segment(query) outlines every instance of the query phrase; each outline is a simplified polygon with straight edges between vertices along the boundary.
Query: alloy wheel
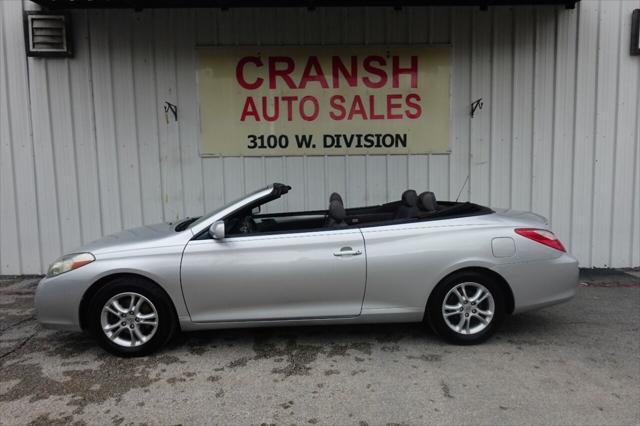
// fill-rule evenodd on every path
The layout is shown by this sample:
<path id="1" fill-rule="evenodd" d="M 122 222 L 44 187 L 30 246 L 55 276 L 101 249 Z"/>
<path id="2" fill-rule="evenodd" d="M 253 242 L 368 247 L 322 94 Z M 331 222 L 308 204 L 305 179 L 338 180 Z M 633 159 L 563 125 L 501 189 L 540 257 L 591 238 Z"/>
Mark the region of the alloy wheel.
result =
<path id="1" fill-rule="evenodd" d="M 445 322 L 448 327 L 455 332 L 466 335 L 472 335 L 480 332 L 487 328 L 493 319 L 495 311 L 495 303 L 494 298 L 490 291 L 483 285 L 475 282 L 464 282 L 456 285 L 447 293 L 443 301 L 442 308 L 442 314 Z"/>
<path id="2" fill-rule="evenodd" d="M 146 297 L 138 293 L 132 292 L 124 292 L 116 295 L 109 299 L 104 305 L 101 312 L 100 321 L 102 330 L 107 337 L 114 343 L 120 346 L 127 347 L 135 347 L 143 345 L 151 339 L 155 334 L 158 328 L 158 313 L 153 303 Z"/>

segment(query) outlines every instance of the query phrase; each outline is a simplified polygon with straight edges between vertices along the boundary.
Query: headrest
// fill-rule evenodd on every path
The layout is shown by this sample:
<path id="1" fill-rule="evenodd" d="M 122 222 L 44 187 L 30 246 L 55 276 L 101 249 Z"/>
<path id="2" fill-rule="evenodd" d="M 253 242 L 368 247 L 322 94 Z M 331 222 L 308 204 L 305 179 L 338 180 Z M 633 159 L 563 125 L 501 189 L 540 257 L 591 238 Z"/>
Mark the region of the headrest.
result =
<path id="1" fill-rule="evenodd" d="M 338 193 L 334 192 L 330 195 L 329 201 L 330 203 L 333 201 L 337 201 L 341 204 L 344 204 L 342 198 Z"/>
<path id="2" fill-rule="evenodd" d="M 328 215 L 337 222 L 341 222 L 345 221 L 346 217 L 346 212 L 341 202 L 336 201 L 338 200 L 334 200 L 330 202 L 329 207 Z"/>
<path id="3" fill-rule="evenodd" d="M 430 191 L 425 191 L 419 195 L 419 201 L 418 205 L 420 209 L 428 212 L 437 210 L 437 202 L 434 193 Z"/>
<path id="4" fill-rule="evenodd" d="M 401 198 L 404 205 L 410 207 L 416 207 L 417 203 L 417 194 L 415 190 L 410 189 L 405 191 L 404 191 Z"/>

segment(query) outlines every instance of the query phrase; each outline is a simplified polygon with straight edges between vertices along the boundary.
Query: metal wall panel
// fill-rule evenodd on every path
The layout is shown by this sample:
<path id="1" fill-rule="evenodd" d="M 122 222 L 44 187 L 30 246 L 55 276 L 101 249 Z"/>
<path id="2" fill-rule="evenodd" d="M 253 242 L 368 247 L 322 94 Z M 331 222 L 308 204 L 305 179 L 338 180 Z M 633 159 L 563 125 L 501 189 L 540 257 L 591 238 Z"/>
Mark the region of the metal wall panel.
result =
<path id="1" fill-rule="evenodd" d="M 72 60 L 25 58 L 20 2 L 0 2 L 0 274 L 40 273 L 57 256 L 79 244 L 127 227 L 201 214 L 254 188 L 275 181 L 289 182 L 296 188 L 274 208 L 292 210 L 324 208 L 330 191 L 341 192 L 348 206 L 358 206 L 395 200 L 406 187 L 434 190 L 439 198 L 471 200 L 496 206 L 532 210 L 551 218 L 552 226 L 584 266 L 640 266 L 640 61 L 627 54 L 631 10 L 640 7 L 640 0 L 582 1 L 574 11 L 558 7 L 495 7 L 486 12 L 475 8 L 337 8 L 309 10 L 304 8 L 207 10 L 81 11 L 73 12 L 76 55 Z M 194 46 L 201 45 L 317 45 L 406 44 L 414 43 L 448 43 L 452 45 L 451 151 L 449 155 L 243 158 L 200 158 L 198 154 L 198 113 Z M 179 121 L 164 113 L 165 101 L 179 106 Z M 470 119 L 470 102 L 482 97 L 485 107 Z"/>
<path id="2" fill-rule="evenodd" d="M 29 82 L 27 76 L 27 64 L 24 53 L 21 4 L 17 2 L 1 2 L 0 7 L 0 114 L 0 139 L 0 216 L 0 271 L 38 270 L 40 266 L 40 243 L 37 220 L 38 202 L 36 191 L 34 155 L 34 146 L 32 137 L 29 107 Z M 16 28 L 16 15 L 20 25 Z"/>

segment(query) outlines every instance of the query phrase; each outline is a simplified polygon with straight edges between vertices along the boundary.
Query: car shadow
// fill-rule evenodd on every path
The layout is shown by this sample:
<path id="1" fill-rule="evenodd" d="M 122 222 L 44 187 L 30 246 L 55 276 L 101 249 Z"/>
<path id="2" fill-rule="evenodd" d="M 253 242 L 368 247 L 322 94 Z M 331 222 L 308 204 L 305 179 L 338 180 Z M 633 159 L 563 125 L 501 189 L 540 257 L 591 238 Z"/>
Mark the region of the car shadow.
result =
<path id="1" fill-rule="evenodd" d="M 179 350 L 182 346 L 198 353 L 209 348 L 232 346 L 243 347 L 254 347 L 267 344 L 275 345 L 300 344 L 328 346 L 328 345 L 362 343 L 373 345 L 381 345 L 414 342 L 436 347 L 449 345 L 433 332 L 425 323 L 387 323 L 381 324 L 347 325 L 283 326 L 184 332 L 174 337 L 168 346 L 168 350 Z M 545 334 L 550 333 L 562 325 L 554 320 L 554 316 L 544 312 L 534 312 L 508 316 L 494 337 L 486 343 L 490 345 L 492 341 L 509 341 L 519 338 L 534 338 L 543 339 Z"/>
<path id="2" fill-rule="evenodd" d="M 403 346 L 426 346 L 434 349 L 453 347 L 438 336 L 427 326 L 421 323 L 387 323 L 382 324 L 297 326 L 285 327 L 281 326 L 198 331 L 177 333 L 164 349 L 154 356 L 171 353 L 178 355 L 185 351 L 191 354 L 201 355 L 216 349 L 233 348 L 242 352 L 249 351 L 253 353 L 278 352 L 282 355 L 298 351 L 302 348 L 316 348 L 319 352 L 332 353 L 349 348 L 359 348 L 369 353 L 375 348 L 383 350 L 397 350 Z M 549 341 L 566 331 L 566 318 L 561 318 L 547 310 L 508 316 L 494 337 L 488 340 L 484 345 L 501 344 L 513 344 L 518 345 L 536 342 Z M 99 357 L 106 356 L 100 349 L 93 338 L 84 333 L 58 331 L 38 336 L 31 344 L 31 350 L 42 350 L 46 353 L 64 358 L 72 358 L 84 353 L 93 353 Z"/>
<path id="3" fill-rule="evenodd" d="M 170 347 L 178 347 L 185 345 L 210 346 L 232 342 L 240 346 L 270 341 L 274 343 L 283 342 L 299 341 L 308 344 L 329 344 L 350 341 L 363 341 L 373 343 L 380 343 L 397 342 L 404 339 L 426 338 L 437 342 L 438 338 L 428 327 L 418 323 L 399 323 L 397 324 L 340 325 L 294 326 L 279 326 L 200 331 L 196 331 L 179 333 L 170 343 Z"/>

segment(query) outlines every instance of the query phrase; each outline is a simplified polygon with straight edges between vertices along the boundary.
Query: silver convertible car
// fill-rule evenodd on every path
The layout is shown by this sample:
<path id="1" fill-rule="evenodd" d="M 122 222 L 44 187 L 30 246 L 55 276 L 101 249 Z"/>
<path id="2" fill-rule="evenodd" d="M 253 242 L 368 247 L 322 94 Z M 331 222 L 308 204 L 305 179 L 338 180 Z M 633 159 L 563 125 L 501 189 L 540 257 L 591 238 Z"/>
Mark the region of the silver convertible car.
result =
<path id="1" fill-rule="evenodd" d="M 549 229 L 546 219 L 534 213 L 493 209 L 467 202 L 438 202 L 432 192 L 404 191 L 400 200 L 382 205 L 345 209 L 340 194 L 331 194 L 326 210 L 269 214 L 264 206 L 288 193 L 291 187 L 277 183 L 254 192 L 204 216 L 123 231 L 88 244 L 55 261 L 38 286 L 35 301 L 39 323 L 49 327 L 91 332 L 104 349 L 121 356 L 145 355 L 164 345 L 176 331 L 242 327 L 327 324 L 351 324 L 397 322 L 426 322 L 443 338 L 455 344 L 477 344 L 492 335 L 507 315 L 563 302 L 575 295 L 578 272 L 577 262 Z"/>

